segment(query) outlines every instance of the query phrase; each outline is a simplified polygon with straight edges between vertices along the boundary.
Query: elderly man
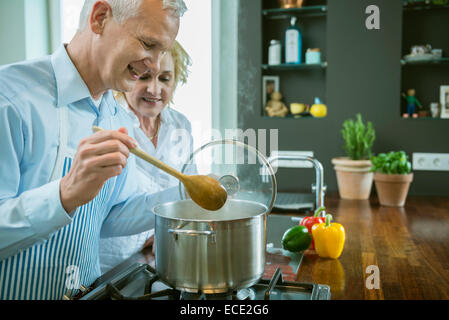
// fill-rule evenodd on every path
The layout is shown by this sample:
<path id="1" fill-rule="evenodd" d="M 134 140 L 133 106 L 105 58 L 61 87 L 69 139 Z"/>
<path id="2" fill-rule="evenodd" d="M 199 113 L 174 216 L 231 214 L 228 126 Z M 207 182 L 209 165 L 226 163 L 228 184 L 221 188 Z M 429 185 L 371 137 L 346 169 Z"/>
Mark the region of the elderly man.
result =
<path id="1" fill-rule="evenodd" d="M 86 0 L 81 17 L 80 29 L 70 44 L 60 47 L 52 56 L 30 62 L 25 62 L 7 66 L 0 69 L 0 208 L 0 299 L 61 299 L 71 288 L 75 294 L 81 285 L 89 286 L 99 276 L 98 245 L 100 237 L 125 236 L 141 232 L 154 227 L 154 216 L 149 210 L 155 202 L 153 196 L 138 193 L 133 177 L 135 173 L 135 158 L 129 157 L 129 149 L 136 146 L 135 140 L 127 135 L 133 125 L 129 117 L 116 103 L 109 89 L 129 92 L 140 75 L 150 73 L 157 74 L 161 57 L 172 45 L 179 30 L 179 20 L 186 8 L 183 0 Z M 105 128 L 104 132 L 92 134 L 93 125 Z"/>

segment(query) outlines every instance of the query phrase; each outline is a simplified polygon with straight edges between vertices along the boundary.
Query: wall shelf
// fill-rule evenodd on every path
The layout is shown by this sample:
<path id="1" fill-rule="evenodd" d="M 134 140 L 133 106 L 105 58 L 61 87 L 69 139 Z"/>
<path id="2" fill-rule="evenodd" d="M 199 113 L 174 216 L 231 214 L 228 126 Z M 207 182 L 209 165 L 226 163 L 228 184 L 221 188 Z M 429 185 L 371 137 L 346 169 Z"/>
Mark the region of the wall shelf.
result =
<path id="1" fill-rule="evenodd" d="M 433 120 L 431 121 L 440 120 L 449 120 L 449 118 L 443 118 L 439 117 L 435 118 L 431 117 L 426 117 L 410 118 L 406 118 L 402 117 L 399 119 L 404 120 Z"/>
<path id="2" fill-rule="evenodd" d="M 424 60 L 409 61 L 402 59 L 401 60 L 401 64 L 402 66 L 411 65 L 434 65 L 449 64 L 449 57 L 443 57 L 443 58 Z"/>
<path id="3" fill-rule="evenodd" d="M 298 116 L 296 115 L 289 114 L 284 117 L 270 117 L 267 115 L 263 115 L 261 118 L 273 120 L 271 119 L 283 120 L 287 119 L 294 120 L 306 120 L 304 119 L 319 120 L 324 119 L 327 117 L 321 118 L 314 117 L 311 115 Z"/>
<path id="4" fill-rule="evenodd" d="M 327 16 L 327 6 L 323 5 L 321 6 L 307 6 L 300 8 L 296 8 L 282 9 L 278 8 L 272 9 L 266 9 L 262 11 L 263 15 L 264 16 L 270 19 L 284 19 L 292 16 L 292 15 L 304 17 Z"/>
<path id="5" fill-rule="evenodd" d="M 263 70 L 272 71 L 289 71 L 287 70 L 296 71 L 300 70 L 317 69 L 326 69 L 328 65 L 326 61 L 322 63 L 316 64 L 289 64 L 273 65 L 269 65 L 265 64 L 261 66 Z"/>
<path id="6" fill-rule="evenodd" d="M 449 4 L 443 5 L 435 5 L 430 3 L 424 3 L 414 4 L 417 2 L 409 1 L 404 1 L 404 11 L 412 11 L 429 10 L 448 9 L 449 9 Z"/>

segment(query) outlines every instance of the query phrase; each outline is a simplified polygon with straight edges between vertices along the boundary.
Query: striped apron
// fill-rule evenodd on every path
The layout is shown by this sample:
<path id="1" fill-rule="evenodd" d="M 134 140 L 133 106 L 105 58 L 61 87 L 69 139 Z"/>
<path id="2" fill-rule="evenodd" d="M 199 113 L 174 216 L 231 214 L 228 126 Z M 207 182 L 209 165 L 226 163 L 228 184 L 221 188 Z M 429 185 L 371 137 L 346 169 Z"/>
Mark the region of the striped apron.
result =
<path id="1" fill-rule="evenodd" d="M 98 258 L 100 231 L 104 218 L 107 214 L 107 204 L 115 186 L 116 177 L 108 180 L 94 200 L 76 210 L 72 223 L 55 232 L 50 238 L 0 262 L 0 300 L 61 300 L 65 294 L 72 296 L 79 292 L 80 285 L 89 286 L 101 275 Z M 60 125 L 58 154 L 51 181 L 64 177 L 70 170 L 76 151 L 68 148 L 68 106 L 59 107 L 59 119 Z"/>

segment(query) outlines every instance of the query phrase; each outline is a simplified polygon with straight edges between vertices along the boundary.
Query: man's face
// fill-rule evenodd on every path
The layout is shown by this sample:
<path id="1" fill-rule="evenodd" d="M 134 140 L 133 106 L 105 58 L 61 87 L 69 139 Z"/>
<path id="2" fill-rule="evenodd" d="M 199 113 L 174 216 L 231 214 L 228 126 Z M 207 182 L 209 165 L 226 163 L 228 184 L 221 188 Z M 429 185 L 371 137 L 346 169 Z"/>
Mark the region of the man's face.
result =
<path id="1" fill-rule="evenodd" d="M 127 20 L 121 25 L 113 19 L 108 19 L 103 32 L 99 37 L 98 44 L 95 51 L 97 64 L 100 66 L 100 76 L 102 81 L 107 88 L 125 92 L 132 90 L 137 80 L 144 74 L 151 73 L 155 75 L 159 73 L 161 57 L 171 48 L 179 30 L 179 17 L 175 16 L 172 11 L 162 9 L 162 0 L 143 0 L 138 15 Z"/>

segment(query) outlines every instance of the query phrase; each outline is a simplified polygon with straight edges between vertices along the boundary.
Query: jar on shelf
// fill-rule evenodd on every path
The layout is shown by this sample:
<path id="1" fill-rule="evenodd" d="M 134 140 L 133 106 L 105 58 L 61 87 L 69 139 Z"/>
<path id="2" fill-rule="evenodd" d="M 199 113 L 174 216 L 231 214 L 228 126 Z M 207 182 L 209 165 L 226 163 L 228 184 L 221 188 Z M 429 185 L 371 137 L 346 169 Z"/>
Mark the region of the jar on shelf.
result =
<path id="1" fill-rule="evenodd" d="M 281 63 L 281 42 L 278 40 L 271 40 L 269 50 L 269 55 L 268 64 L 271 65 L 280 65 Z"/>
<path id="2" fill-rule="evenodd" d="M 321 56 L 321 50 L 318 48 L 311 48 L 307 50 L 306 55 L 306 64 L 318 64 L 322 63 Z"/>

